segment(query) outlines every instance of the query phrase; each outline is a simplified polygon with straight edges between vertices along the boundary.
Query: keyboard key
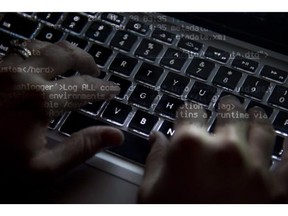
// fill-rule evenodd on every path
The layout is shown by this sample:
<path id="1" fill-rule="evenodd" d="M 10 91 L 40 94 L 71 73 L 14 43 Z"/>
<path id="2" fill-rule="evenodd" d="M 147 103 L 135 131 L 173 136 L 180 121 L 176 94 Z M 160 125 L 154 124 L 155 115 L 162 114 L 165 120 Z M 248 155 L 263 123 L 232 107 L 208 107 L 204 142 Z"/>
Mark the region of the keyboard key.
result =
<path id="1" fill-rule="evenodd" d="M 121 125 L 123 124 L 128 115 L 132 109 L 130 106 L 124 104 L 114 100 L 111 100 L 108 105 L 105 109 L 102 115 L 102 117 L 110 121 L 115 122 Z"/>
<path id="2" fill-rule="evenodd" d="M 245 95 L 261 100 L 265 94 L 270 84 L 269 82 L 262 80 L 252 76 L 248 76 L 245 81 L 241 88 L 240 92 Z"/>
<path id="3" fill-rule="evenodd" d="M 222 92 L 219 97 L 215 105 L 215 110 L 217 111 L 219 107 L 218 106 L 219 102 L 221 98 L 227 95 L 230 95 L 236 97 L 240 102 L 241 103 L 243 104 L 244 102 L 244 98 L 240 96 L 230 93 L 231 92 L 222 91 Z"/>
<path id="4" fill-rule="evenodd" d="M 63 27 L 67 29 L 76 33 L 80 33 L 84 27 L 87 23 L 88 22 L 88 18 L 87 17 L 77 13 L 69 13 L 66 17 L 62 24 L 62 28 Z"/>
<path id="5" fill-rule="evenodd" d="M 212 47 L 208 47 L 205 53 L 205 57 L 206 57 L 213 60 L 223 63 L 226 63 L 228 60 L 230 56 L 230 53 L 226 52 L 227 51 L 222 50 Z"/>
<path id="6" fill-rule="evenodd" d="M 101 18 L 101 19 L 117 25 L 119 25 L 123 22 L 124 18 L 123 16 L 115 13 L 102 13 Z"/>
<path id="7" fill-rule="evenodd" d="M 103 71 L 100 71 L 100 75 L 96 78 L 103 79 L 106 77 L 107 73 Z"/>
<path id="8" fill-rule="evenodd" d="M 280 86 L 275 86 L 275 87 L 268 101 L 270 103 L 273 105 L 282 107 L 288 109 L 288 88 L 287 88 Z"/>
<path id="9" fill-rule="evenodd" d="M 40 13 L 35 14 L 38 16 L 36 17 L 43 21 L 48 22 L 52 24 L 56 24 L 61 17 L 62 15 L 62 13 L 53 12 L 53 13 L 40 12 Z"/>
<path id="10" fill-rule="evenodd" d="M 10 42 L 13 38 L 13 37 L 3 32 L 0 32 L 0 52 L 2 53 L 6 53 L 8 50 L 10 46 Z"/>
<path id="11" fill-rule="evenodd" d="M 177 46 L 182 49 L 193 52 L 197 53 L 202 49 L 203 45 L 203 44 L 189 39 L 183 38 L 181 38 Z"/>
<path id="12" fill-rule="evenodd" d="M 80 113 L 76 112 L 71 112 L 68 117 L 65 121 L 63 125 L 61 126 L 60 131 L 61 132 L 67 135 L 70 135 L 78 131 L 91 126 L 95 126 L 99 124 L 100 122 L 92 118 Z"/>
<path id="13" fill-rule="evenodd" d="M 68 35 L 66 39 L 65 40 L 69 42 L 73 45 L 82 49 L 85 49 L 88 44 L 89 43 L 85 40 L 72 35 Z"/>
<path id="14" fill-rule="evenodd" d="M 158 121 L 158 117 L 152 115 L 146 112 L 139 110 L 137 110 L 134 116 L 129 125 L 129 128 L 138 131 L 147 135 L 148 135 Z"/>
<path id="15" fill-rule="evenodd" d="M 150 150 L 150 146 L 147 140 L 135 135 L 130 133 L 131 132 L 122 131 L 124 135 L 124 143 L 120 146 L 111 148 L 107 151 L 112 152 L 142 164 L 144 164 L 147 156 Z M 109 124 L 103 122 L 92 118 L 82 114 L 76 112 L 72 112 L 67 119 L 60 129 L 62 133 L 69 135 L 82 129 L 92 126 L 109 126 Z"/>
<path id="16" fill-rule="evenodd" d="M 164 47 L 160 44 L 147 39 L 143 39 L 135 52 L 135 55 L 149 60 L 151 61 L 155 61 L 155 60 L 163 48 Z"/>
<path id="17" fill-rule="evenodd" d="M 141 22 L 133 20 L 130 19 L 126 26 L 126 29 L 128 29 L 134 32 L 144 35 L 149 31 L 149 26 Z"/>
<path id="18" fill-rule="evenodd" d="M 254 73 L 256 70 L 259 64 L 259 63 L 250 59 L 245 58 L 245 57 L 240 56 L 236 56 L 232 63 L 232 67 L 233 66 L 240 69 L 250 72 Z"/>
<path id="19" fill-rule="evenodd" d="M 45 41 L 49 42 L 54 43 L 58 41 L 62 38 L 63 34 L 63 32 L 53 28 L 46 26 L 44 26 L 40 31 L 36 37 L 36 39 L 43 41 Z"/>
<path id="20" fill-rule="evenodd" d="M 172 122 L 165 120 L 164 121 L 161 126 L 159 130 L 161 132 L 166 136 L 169 138 L 173 136 L 175 132 L 174 125 Z"/>
<path id="21" fill-rule="evenodd" d="M 136 41 L 138 37 L 130 33 L 125 31 L 120 30 L 118 31 L 117 31 L 110 43 L 111 46 L 115 47 L 128 52 L 132 47 Z"/>
<path id="22" fill-rule="evenodd" d="M 104 43 L 112 31 L 112 27 L 109 25 L 99 21 L 94 21 L 96 22 L 93 22 L 86 32 L 85 35 L 90 38 L 97 41 Z"/>
<path id="23" fill-rule="evenodd" d="M 284 133 L 288 134 L 288 113 L 281 111 L 279 111 L 279 112 L 275 119 L 273 123 L 275 130 L 277 130 Z"/>
<path id="24" fill-rule="evenodd" d="M 168 48 L 164 56 L 161 61 L 161 64 L 170 68 L 180 71 L 182 67 L 186 61 L 188 57 L 189 56 L 185 53 L 172 48 Z"/>
<path id="25" fill-rule="evenodd" d="M 215 64 L 209 61 L 205 60 L 195 57 L 191 62 L 186 71 L 186 74 L 190 76 L 199 78 L 203 80 L 207 80 L 208 78 L 215 66 Z"/>
<path id="26" fill-rule="evenodd" d="M 111 55 L 112 54 L 112 50 L 110 49 L 97 44 L 93 44 L 91 48 L 89 49 L 88 53 L 92 55 L 93 56 L 96 63 L 101 66 L 104 66 L 107 61 Z"/>
<path id="27" fill-rule="evenodd" d="M 281 157 L 283 153 L 283 146 L 284 138 L 279 136 L 276 136 L 276 139 L 273 151 L 273 155 L 279 158 L 281 158 Z"/>
<path id="28" fill-rule="evenodd" d="M 104 103 L 103 101 L 98 101 L 100 102 L 96 102 L 92 103 L 90 102 L 81 108 L 81 110 L 88 112 L 94 115 L 97 115 L 100 109 Z"/>
<path id="29" fill-rule="evenodd" d="M 232 69 L 222 66 L 221 66 L 213 80 L 213 84 L 230 89 L 230 90 L 234 90 L 234 89 L 239 81 L 242 75 L 242 73 Z"/>
<path id="30" fill-rule="evenodd" d="M 130 87 L 132 82 L 127 80 L 114 75 L 110 75 L 112 76 L 109 79 L 109 81 L 113 82 L 119 85 L 121 89 L 119 94 L 115 97 L 121 98 L 125 98 L 124 97 L 127 91 Z"/>
<path id="31" fill-rule="evenodd" d="M 135 88 L 129 99 L 129 102 L 135 104 L 148 108 L 152 105 L 152 103 L 157 95 L 157 91 L 150 89 L 138 84 Z"/>
<path id="32" fill-rule="evenodd" d="M 270 117 L 273 112 L 273 108 L 267 106 L 260 103 L 258 103 L 254 101 L 251 100 L 246 110 L 248 111 L 250 108 L 257 106 L 257 107 L 261 107 L 263 110 L 264 108 L 264 110 L 268 117 Z"/>
<path id="33" fill-rule="evenodd" d="M 0 28 L 10 31 L 13 33 L 20 35 L 27 38 L 31 38 L 32 34 L 34 33 L 38 26 L 38 23 L 34 21 L 30 20 L 14 13 L 7 13 L 0 21 Z"/>
<path id="34" fill-rule="evenodd" d="M 172 44 L 175 38 L 175 34 L 162 30 L 158 28 L 157 28 L 153 31 L 152 36 L 152 37 L 163 42 L 170 44 Z"/>
<path id="35" fill-rule="evenodd" d="M 203 83 L 197 82 L 195 82 L 191 90 L 187 96 L 187 98 L 191 100 L 202 104 L 208 106 L 212 100 L 214 95 L 216 94 L 217 90 L 215 87 L 207 85 Z"/>
<path id="36" fill-rule="evenodd" d="M 161 90 L 162 89 L 169 92 L 176 94 L 176 95 L 181 96 L 184 91 L 190 80 L 189 78 L 183 76 L 170 72 L 169 72 L 162 84 L 161 86 Z"/>
<path id="37" fill-rule="evenodd" d="M 109 70 L 111 70 L 119 73 L 126 76 L 130 76 L 131 73 L 136 65 L 137 65 L 138 61 L 138 60 L 120 53 L 119 52 L 111 64 L 109 68 Z"/>
<path id="38" fill-rule="evenodd" d="M 155 86 L 159 79 L 162 74 L 163 74 L 164 70 L 165 69 L 143 62 L 136 75 L 135 76 L 135 80 L 142 82 Z"/>
<path id="39" fill-rule="evenodd" d="M 49 124 L 48 128 L 51 129 L 55 129 L 60 121 L 62 117 L 61 115 L 56 118 L 50 121 Z"/>
<path id="40" fill-rule="evenodd" d="M 282 70 L 269 66 L 265 65 L 262 70 L 260 74 L 264 77 L 270 80 L 277 82 L 282 83 L 286 80 L 288 73 L 288 72 Z"/>
<path id="41" fill-rule="evenodd" d="M 156 108 L 155 109 L 156 112 L 163 115 L 173 118 L 175 118 L 177 109 L 181 106 L 184 105 L 184 102 L 181 100 L 171 97 L 167 95 L 163 94 L 163 95 Z"/>

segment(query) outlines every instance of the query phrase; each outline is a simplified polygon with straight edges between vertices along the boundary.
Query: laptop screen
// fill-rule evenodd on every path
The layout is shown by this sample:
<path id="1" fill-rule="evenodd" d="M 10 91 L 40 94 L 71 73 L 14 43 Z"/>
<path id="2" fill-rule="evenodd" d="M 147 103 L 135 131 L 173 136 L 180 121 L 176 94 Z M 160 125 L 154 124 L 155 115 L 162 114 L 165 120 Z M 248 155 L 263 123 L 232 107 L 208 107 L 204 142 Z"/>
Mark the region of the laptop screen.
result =
<path id="1" fill-rule="evenodd" d="M 251 43 L 283 54 L 288 55 L 288 13 L 228 13 L 198 13 L 165 13 L 165 14 L 190 23 L 207 28 L 216 32 L 224 34 L 231 37 Z"/>

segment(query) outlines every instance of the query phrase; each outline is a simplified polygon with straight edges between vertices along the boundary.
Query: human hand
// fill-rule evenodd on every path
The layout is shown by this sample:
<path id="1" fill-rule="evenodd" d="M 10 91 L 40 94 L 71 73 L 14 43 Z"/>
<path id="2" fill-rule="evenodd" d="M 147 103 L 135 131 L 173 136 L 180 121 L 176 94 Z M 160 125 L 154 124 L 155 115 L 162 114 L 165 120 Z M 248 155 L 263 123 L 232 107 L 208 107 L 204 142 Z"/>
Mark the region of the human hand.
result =
<path id="1" fill-rule="evenodd" d="M 288 202 L 288 158 L 287 143 L 280 163 L 275 170 L 269 170 L 275 137 L 274 131 L 264 111 L 258 107 L 251 108 L 247 114 L 237 98 L 230 96 L 224 96 L 219 103 L 219 109 L 214 134 L 208 134 L 206 125 L 205 113 L 204 109 L 192 109 L 187 105 L 178 110 L 174 136 L 169 141 L 162 133 L 154 132 L 150 135 L 151 151 L 147 159 L 145 173 L 142 185 L 139 191 L 139 203 L 261 203 Z M 185 118 L 188 112 L 193 114 L 194 118 Z"/>
<path id="2" fill-rule="evenodd" d="M 113 83 L 94 78 L 101 74 L 93 59 L 89 54 L 65 41 L 61 41 L 54 44 L 35 40 L 25 42 L 26 48 L 38 54 L 25 59 L 18 54 L 10 54 L 4 58 L 0 65 L 0 129 L 1 133 L 0 156 L 2 181 L 4 177 L 10 181 L 13 179 L 21 179 L 21 182 L 30 182 L 45 181 L 52 178 L 74 166 L 83 162 L 100 150 L 111 145 L 119 145 L 123 140 L 123 134 L 117 129 L 110 127 L 91 127 L 80 131 L 74 134 L 63 142 L 52 148 L 48 148 L 45 135 L 49 121 L 66 111 L 76 109 L 88 103 L 112 98 L 119 93 L 119 87 Z M 55 81 L 51 80 L 56 76 L 61 74 L 71 69 L 77 70 L 83 75 Z M 50 97 L 52 95 L 62 95 L 66 92 L 72 96 L 68 100 Z M 82 89 L 82 84 L 87 84 L 95 89 L 93 92 Z M 63 90 L 63 86 L 74 86 L 69 90 Z M 86 96 L 90 94 L 91 98 L 78 97 L 82 95 Z M 77 96 L 78 99 L 72 98 Z"/>

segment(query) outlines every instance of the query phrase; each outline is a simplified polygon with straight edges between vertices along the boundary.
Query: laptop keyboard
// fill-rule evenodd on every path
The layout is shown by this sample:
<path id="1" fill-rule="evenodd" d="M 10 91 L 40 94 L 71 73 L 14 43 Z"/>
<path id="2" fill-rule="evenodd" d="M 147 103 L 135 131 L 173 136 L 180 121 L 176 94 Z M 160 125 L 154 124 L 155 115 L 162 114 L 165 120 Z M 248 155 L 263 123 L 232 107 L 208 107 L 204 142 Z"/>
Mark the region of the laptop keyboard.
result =
<path id="1" fill-rule="evenodd" d="M 190 102 L 204 105 L 208 113 L 208 131 L 213 132 L 219 98 L 228 94 L 236 96 L 244 105 L 247 111 L 250 107 L 259 106 L 265 110 L 274 126 L 277 133 L 277 138 L 273 154 L 274 159 L 279 160 L 283 150 L 282 141 L 288 133 L 288 89 L 285 83 L 287 79 L 288 72 L 274 65 L 265 64 L 265 61 L 232 54 L 223 47 L 208 43 L 204 40 L 193 40 L 165 29 L 140 20 L 130 14 L 100 13 L 7 13 L 0 21 L 0 56 L 4 56 L 8 49 L 9 41 L 16 37 L 24 39 L 36 38 L 43 41 L 55 42 L 64 39 L 90 53 L 101 70 L 100 79 L 112 81 L 121 86 L 121 93 L 112 100 L 88 104 L 77 111 L 67 113 L 52 121 L 48 129 L 69 136 L 74 132 L 90 126 L 101 125 L 112 125 L 123 130 L 125 141 L 122 146 L 110 149 L 109 152 L 139 164 L 145 164 L 145 160 L 149 151 L 148 137 L 151 130 L 158 130 L 170 138 L 174 133 L 173 124 L 177 108 L 186 102 Z M 64 78 L 76 75 L 77 71 L 70 70 L 57 78 Z"/>

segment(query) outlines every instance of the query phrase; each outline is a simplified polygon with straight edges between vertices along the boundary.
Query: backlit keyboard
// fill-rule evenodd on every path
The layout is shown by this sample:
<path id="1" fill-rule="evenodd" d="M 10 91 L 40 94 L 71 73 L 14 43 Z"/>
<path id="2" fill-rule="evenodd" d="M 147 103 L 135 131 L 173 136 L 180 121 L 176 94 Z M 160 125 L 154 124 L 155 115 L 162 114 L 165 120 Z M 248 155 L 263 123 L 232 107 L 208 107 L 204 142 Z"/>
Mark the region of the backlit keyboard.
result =
<path id="1" fill-rule="evenodd" d="M 148 137 L 151 130 L 158 130 L 170 137 L 174 135 L 173 123 L 177 108 L 187 102 L 203 104 L 209 114 L 208 127 L 209 132 L 213 131 L 219 98 L 228 94 L 235 95 L 247 109 L 254 106 L 260 106 L 265 110 L 274 126 L 277 133 L 277 139 L 273 155 L 273 159 L 280 159 L 282 152 L 282 138 L 288 135 L 288 89 L 286 83 L 288 74 L 287 69 L 266 62 L 262 59 L 249 58 L 239 53 L 235 56 L 231 50 L 210 41 L 200 40 L 193 40 L 170 30 L 150 22 L 145 22 L 143 16 L 147 18 L 153 14 L 141 14 L 135 15 L 120 13 L 7 13 L 0 21 L 0 56 L 4 56 L 8 52 L 9 42 L 12 38 L 30 39 L 34 38 L 54 43 L 60 40 L 66 40 L 91 54 L 101 70 L 101 74 L 99 78 L 117 83 L 121 88 L 121 93 L 112 100 L 88 104 L 77 111 L 69 112 L 52 121 L 49 130 L 69 136 L 80 129 L 95 125 L 112 125 L 123 130 L 126 139 L 122 146 L 107 150 L 113 154 L 118 155 L 139 164 L 145 164 L 145 160 L 150 149 L 148 142 Z M 78 72 L 71 70 L 63 74 L 60 78 L 74 76 Z M 167 25 L 178 25 L 172 22 Z"/>

